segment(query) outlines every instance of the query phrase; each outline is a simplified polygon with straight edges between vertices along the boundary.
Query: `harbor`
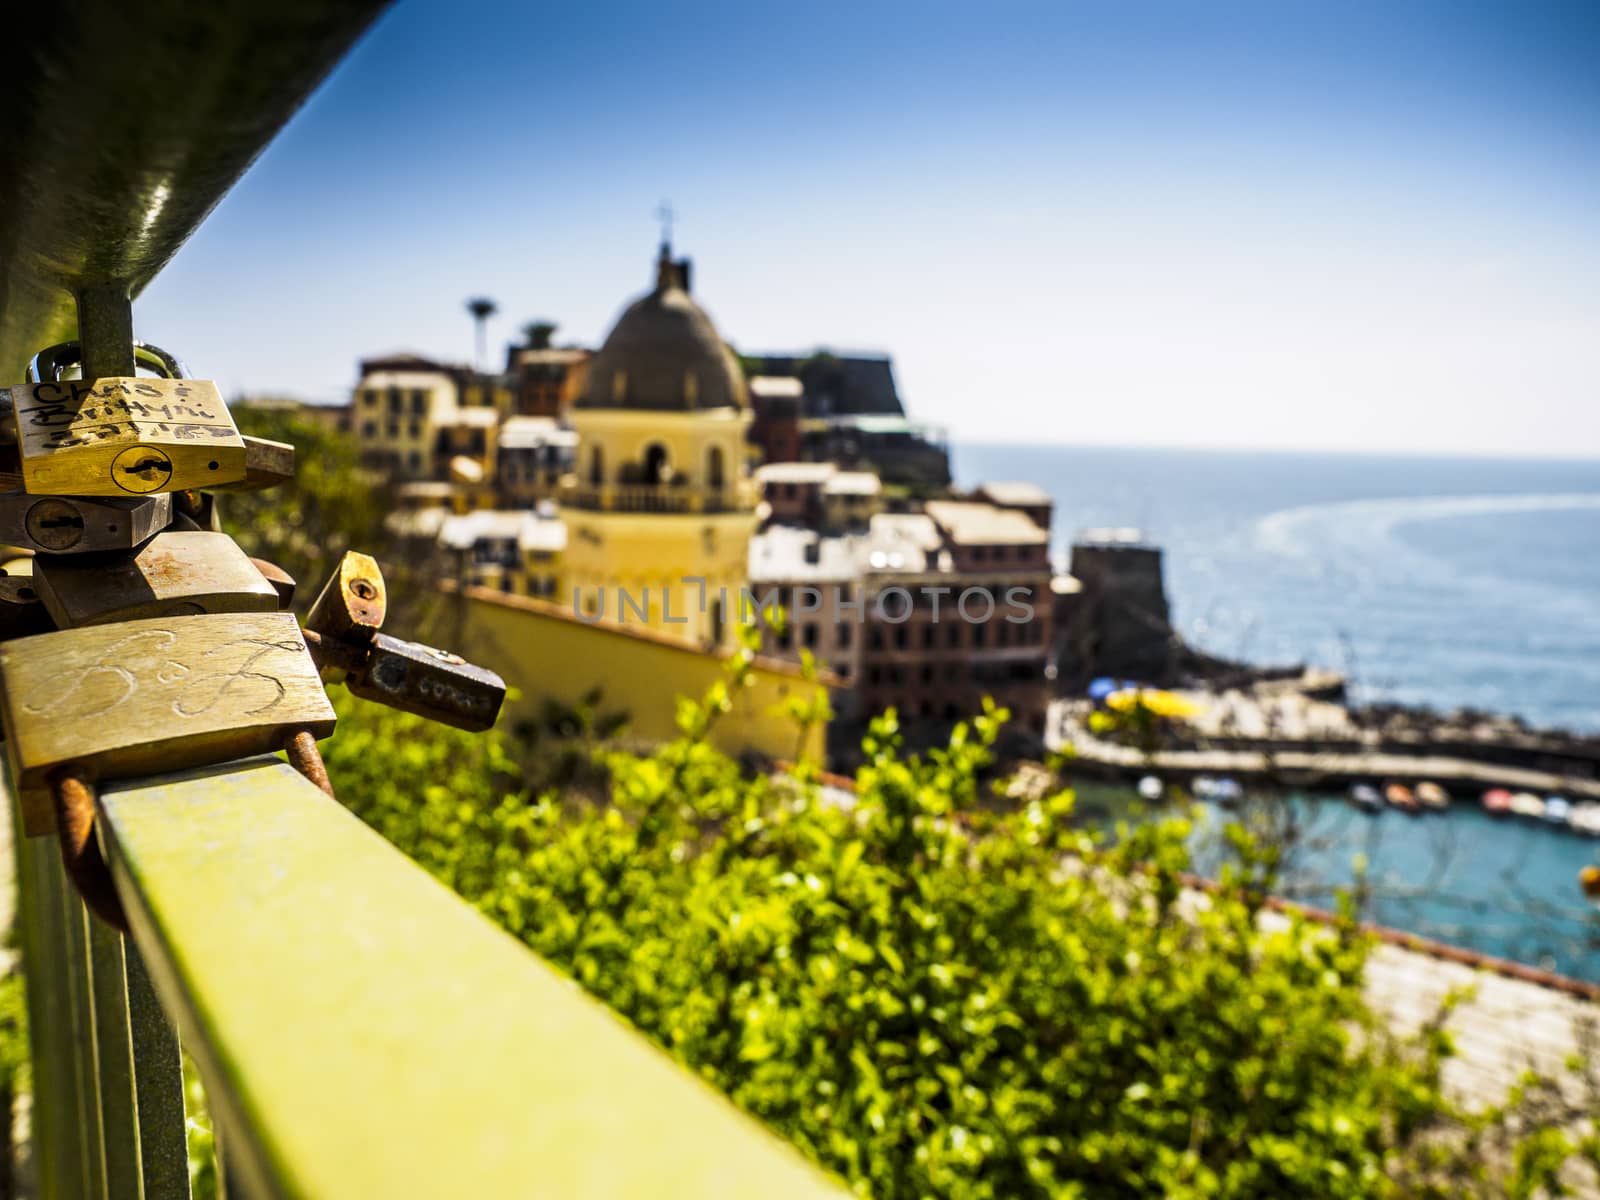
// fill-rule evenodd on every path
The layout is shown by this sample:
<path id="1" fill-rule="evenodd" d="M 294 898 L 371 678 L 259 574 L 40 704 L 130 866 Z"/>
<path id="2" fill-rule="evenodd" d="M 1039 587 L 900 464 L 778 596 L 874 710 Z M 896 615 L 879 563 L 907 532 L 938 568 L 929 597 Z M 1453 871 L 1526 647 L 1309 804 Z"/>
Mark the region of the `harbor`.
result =
<path id="1" fill-rule="evenodd" d="M 1276 894 L 1331 909 L 1340 890 L 1358 894 L 1363 916 L 1385 926 L 1574 978 L 1600 982 L 1600 947 L 1592 902 L 1585 894 L 1600 833 L 1600 781 L 1584 773 L 1588 741 L 1535 731 L 1501 719 L 1470 719 L 1388 711 L 1383 721 L 1331 698 L 1325 673 L 1228 688 L 1136 689 L 1056 702 L 1049 737 L 1091 818 L 1105 828 L 1173 811 L 1172 805 L 1198 802 L 1193 851 L 1199 872 L 1213 876 L 1228 858 L 1223 828 L 1241 816 L 1281 844 L 1283 856 Z"/>
<path id="2" fill-rule="evenodd" d="M 1492 813 L 1555 819 L 1579 832 L 1600 835 L 1591 804 L 1600 803 L 1594 739 L 1530 730 L 1516 722 L 1474 714 L 1437 715 L 1388 709 L 1375 716 L 1342 704 L 1336 676 L 1310 670 L 1298 676 L 1265 680 L 1242 687 L 1120 688 L 1101 697 L 1061 700 L 1052 708 L 1048 748 L 1071 751 L 1077 769 L 1111 778 L 1155 777 L 1178 785 L 1225 777 L 1248 787 L 1347 793 L 1359 807 L 1384 802 L 1401 809 L 1481 805 Z M 1095 714 L 1109 712 L 1104 700 L 1122 698 L 1122 709 L 1142 708 L 1141 720 L 1097 721 Z"/>

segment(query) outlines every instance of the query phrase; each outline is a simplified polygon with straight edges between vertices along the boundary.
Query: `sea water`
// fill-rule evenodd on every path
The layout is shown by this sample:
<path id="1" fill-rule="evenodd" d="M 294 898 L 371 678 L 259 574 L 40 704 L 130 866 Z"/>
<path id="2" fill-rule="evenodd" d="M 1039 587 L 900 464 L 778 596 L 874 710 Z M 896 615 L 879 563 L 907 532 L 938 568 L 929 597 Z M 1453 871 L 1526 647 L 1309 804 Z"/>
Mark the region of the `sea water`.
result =
<path id="1" fill-rule="evenodd" d="M 1036 483 L 1055 497 L 1054 549 L 1064 556 L 1079 530 L 1136 525 L 1165 550 L 1166 586 L 1176 628 L 1187 640 L 1219 654 L 1262 663 L 1307 662 L 1346 673 L 1356 700 L 1392 700 L 1444 709 L 1466 706 L 1519 715 L 1537 725 L 1600 733 L 1600 461 L 1445 458 L 962 444 L 952 451 L 958 483 L 1017 479 Z M 1557 828 L 1487 818 L 1472 801 L 1443 816 L 1360 815 L 1331 797 L 1302 799 L 1311 831 L 1289 884 L 1313 902 L 1326 903 L 1331 886 L 1349 882 L 1359 855 L 1374 889 L 1372 918 L 1446 941 L 1600 980 L 1600 920 L 1578 892 L 1576 871 L 1600 858 L 1600 846 Z"/>

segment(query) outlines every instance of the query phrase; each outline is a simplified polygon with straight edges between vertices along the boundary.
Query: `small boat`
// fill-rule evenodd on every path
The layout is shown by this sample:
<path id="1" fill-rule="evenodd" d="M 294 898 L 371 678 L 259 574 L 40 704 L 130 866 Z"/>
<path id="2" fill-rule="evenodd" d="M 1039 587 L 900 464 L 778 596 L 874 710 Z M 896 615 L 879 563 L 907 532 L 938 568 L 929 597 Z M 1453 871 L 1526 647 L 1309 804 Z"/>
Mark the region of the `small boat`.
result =
<path id="1" fill-rule="evenodd" d="M 1395 782 L 1387 785 L 1384 790 L 1384 798 L 1386 803 L 1392 807 L 1409 814 L 1414 814 L 1419 811 L 1418 804 L 1412 789 L 1403 784 Z"/>
<path id="2" fill-rule="evenodd" d="M 1545 798 L 1543 819 L 1552 825 L 1569 826 L 1572 807 L 1571 803 L 1564 797 L 1553 795 Z"/>
<path id="3" fill-rule="evenodd" d="M 1363 812 L 1375 814 L 1382 809 L 1382 797 L 1376 788 L 1369 784 L 1358 783 L 1352 785 L 1347 791 L 1347 799 L 1352 806 Z"/>
<path id="4" fill-rule="evenodd" d="M 1415 787 L 1415 796 L 1420 805 L 1428 810 L 1441 811 L 1448 809 L 1450 802 L 1449 794 L 1439 785 L 1431 781 L 1422 781 Z"/>
<path id="5" fill-rule="evenodd" d="M 1576 832 L 1590 836 L 1600 837 L 1600 802 L 1586 801 L 1574 806 L 1569 817 L 1569 825 Z"/>
<path id="6" fill-rule="evenodd" d="M 1528 792 L 1518 792 L 1511 795 L 1510 810 L 1513 815 L 1533 819 L 1543 819 L 1545 808 L 1544 801 L 1532 793 Z"/>
<path id="7" fill-rule="evenodd" d="M 1511 810 L 1512 794 L 1505 788 L 1492 788 L 1483 793 L 1481 801 L 1483 807 L 1491 816 L 1504 816 L 1509 814 Z"/>
<path id="8" fill-rule="evenodd" d="M 1589 864 L 1582 868 L 1579 873 L 1579 881 L 1584 894 L 1600 908 L 1600 866 Z"/>
<path id="9" fill-rule="evenodd" d="M 1153 802 L 1161 800 L 1164 790 L 1162 782 L 1159 778 L 1152 775 L 1148 775 L 1141 778 L 1136 785 L 1136 789 L 1139 796 L 1146 801 Z"/>

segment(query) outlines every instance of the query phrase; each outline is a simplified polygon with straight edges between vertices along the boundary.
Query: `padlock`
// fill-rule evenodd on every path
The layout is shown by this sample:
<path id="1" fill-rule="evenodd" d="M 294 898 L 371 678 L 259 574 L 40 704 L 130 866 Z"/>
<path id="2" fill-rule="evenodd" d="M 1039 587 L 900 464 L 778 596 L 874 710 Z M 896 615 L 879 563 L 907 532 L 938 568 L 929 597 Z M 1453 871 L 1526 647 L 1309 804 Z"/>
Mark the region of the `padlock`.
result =
<path id="1" fill-rule="evenodd" d="M 0 712 L 14 779 L 21 794 L 25 830 L 31 835 L 50 831 L 55 821 L 45 788 L 53 772 L 69 766 L 101 782 L 212 764 L 279 749 L 297 731 L 324 738 L 334 729 L 335 715 L 292 613 L 211 614 L 142 620 L 59 631 L 0 643 Z"/>
<path id="2" fill-rule="evenodd" d="M 214 383 L 200 380 L 111 377 L 94 380 L 47 380 L 13 387 L 11 398 L 23 487 L 29 494 L 68 496 L 129 496 L 233 484 L 246 480 L 246 447 Z"/>
<path id="3" fill-rule="evenodd" d="M 350 551 L 344 554 L 336 571 L 332 574 L 315 600 L 305 622 L 307 628 L 326 638 L 364 646 L 381 627 L 386 617 L 387 595 L 385 582 L 377 562 L 368 555 Z M 329 682 L 338 682 L 342 677 L 337 668 L 331 668 L 325 679 Z"/>
<path id="4" fill-rule="evenodd" d="M 469 731 L 482 731 L 493 727 L 505 698 L 505 683 L 496 673 L 469 663 L 456 654 L 379 633 L 386 614 L 387 590 L 377 561 L 366 555 L 348 551 L 318 597 L 306 621 L 305 638 L 326 682 L 344 681 L 351 694 Z"/>
<path id="5" fill-rule="evenodd" d="M 0 544 L 22 547 L 42 555 L 64 555 L 132 550 L 172 523 L 173 507 L 171 494 L 121 498 L 34 496 L 16 492 L 0 493 Z"/>
<path id="6" fill-rule="evenodd" d="M 233 483 L 204 485 L 213 490 L 239 492 L 264 490 L 292 480 L 295 473 L 295 447 L 291 444 L 245 435 L 243 439 L 245 446 L 245 478 Z"/>
<path id="7" fill-rule="evenodd" d="M 480 732 L 493 728 L 504 700 L 506 685 L 498 674 L 470 663 L 452 653 L 377 632 L 359 668 L 349 672 L 345 684 L 350 694 L 471 732 Z"/>
<path id="8" fill-rule="evenodd" d="M 280 609 L 287 609 L 291 607 L 297 585 L 295 579 L 279 566 L 261 558 L 251 557 L 249 561 L 277 593 Z"/>
<path id="9" fill-rule="evenodd" d="M 230 612 L 272 612 L 281 609 L 278 592 L 228 534 L 166 531 L 153 536 L 135 555 L 86 559 L 81 556 L 41 558 L 35 563 L 33 586 L 59 628 L 64 629 L 151 617 Z"/>
<path id="10" fill-rule="evenodd" d="M 246 446 L 214 383 L 190 379 L 178 358 L 143 342 L 133 344 L 134 362 L 163 377 L 109 377 L 91 380 L 66 378 L 82 362 L 79 344 L 70 341 L 43 349 L 29 363 L 26 383 L 9 391 L 10 426 L 17 448 L 23 488 L 35 495 L 88 496 L 145 495 L 242 482 L 246 477 Z"/>

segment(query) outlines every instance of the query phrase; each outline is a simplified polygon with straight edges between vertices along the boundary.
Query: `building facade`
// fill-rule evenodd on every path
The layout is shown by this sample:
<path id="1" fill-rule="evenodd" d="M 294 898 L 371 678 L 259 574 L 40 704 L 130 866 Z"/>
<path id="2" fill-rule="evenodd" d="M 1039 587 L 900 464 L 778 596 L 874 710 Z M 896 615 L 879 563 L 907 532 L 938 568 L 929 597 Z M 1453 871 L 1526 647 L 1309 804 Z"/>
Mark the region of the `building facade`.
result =
<path id="1" fill-rule="evenodd" d="M 1049 677 L 1053 599 L 1048 530 L 1021 511 L 975 500 L 929 501 L 921 512 L 871 512 L 862 522 L 836 525 L 828 533 L 774 520 L 751 542 L 751 592 L 782 605 L 787 617 L 780 627 L 763 629 L 763 650 L 778 657 L 798 658 L 805 650 L 855 687 L 845 719 L 863 721 L 894 708 L 904 725 L 935 736 L 952 722 L 975 715 L 989 696 L 1012 713 L 1012 730 L 1030 740 L 1042 736 L 1052 689 Z"/>
<path id="2" fill-rule="evenodd" d="M 583 393 L 586 384 L 588 365 L 591 355 L 588 350 L 574 347 L 559 348 L 542 346 L 513 348 L 508 355 L 508 392 L 512 397 L 510 415 L 563 420 Z"/>
<path id="3" fill-rule="evenodd" d="M 401 480 L 436 478 L 438 465 L 435 450 L 441 433 L 459 414 L 460 376 L 452 368 L 417 356 L 401 355 L 362 361 L 349 419 L 364 463 Z"/>
<path id="4" fill-rule="evenodd" d="M 732 645 L 749 544 L 756 525 L 756 499 L 744 452 L 751 417 L 743 374 L 710 320 L 688 293 L 688 269 L 662 244 L 653 290 L 628 306 L 588 366 L 586 386 L 569 416 L 579 442 L 576 470 L 562 491 L 561 512 L 568 529 L 561 588 L 583 619 L 637 624 L 682 641 L 709 646 Z"/>

